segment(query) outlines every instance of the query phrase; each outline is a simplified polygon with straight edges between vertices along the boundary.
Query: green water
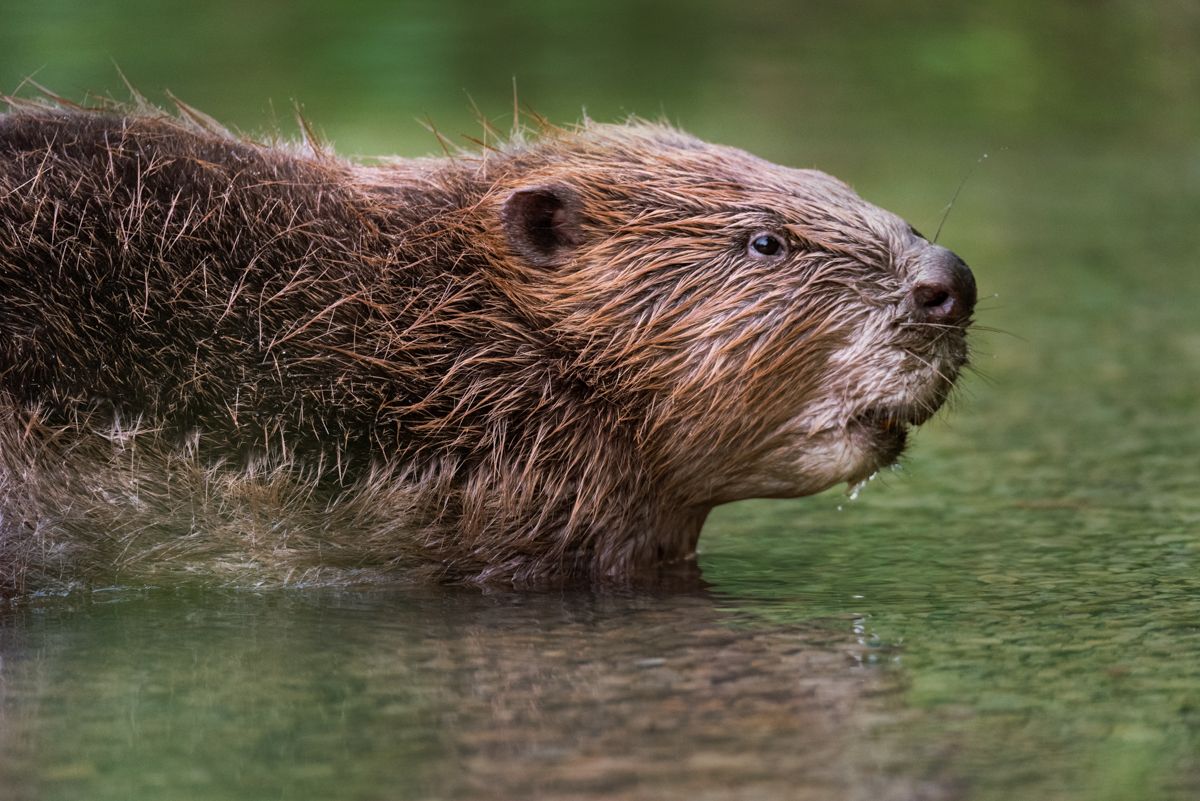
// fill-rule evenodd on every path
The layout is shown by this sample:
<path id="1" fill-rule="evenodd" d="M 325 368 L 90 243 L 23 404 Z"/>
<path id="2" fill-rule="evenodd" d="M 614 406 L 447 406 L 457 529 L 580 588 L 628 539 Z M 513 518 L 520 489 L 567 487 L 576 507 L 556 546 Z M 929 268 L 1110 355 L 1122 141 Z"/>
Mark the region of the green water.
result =
<path id="1" fill-rule="evenodd" d="M 15 90 L 26 75 L 68 96 L 124 91 L 112 63 L 156 101 L 164 88 L 244 130 L 290 129 L 293 98 L 342 153 L 425 154 L 438 146 L 414 119 L 429 116 L 441 131 L 478 133 L 469 98 L 501 126 L 509 120 L 514 75 L 522 101 L 554 120 L 664 115 L 696 133 L 793 165 L 826 168 L 930 234 L 962 177 L 976 165 L 940 238 L 974 267 L 981 291 L 975 366 L 951 409 L 919 433 L 902 470 L 879 478 L 853 502 L 835 491 L 813 499 L 745 503 L 718 510 L 701 538 L 705 593 L 484 595 L 460 591 L 248 594 L 124 592 L 24 605 L 0 616 L 0 799 L 579 799 L 1196 799 L 1200 791 L 1200 6 L 1190 2 L 1014 3 L 777 2 L 418 4 L 217 3 L 169 6 L 141 1 L 115 5 L 56 2 L 8 5 L 0 29 L 0 90 Z"/>

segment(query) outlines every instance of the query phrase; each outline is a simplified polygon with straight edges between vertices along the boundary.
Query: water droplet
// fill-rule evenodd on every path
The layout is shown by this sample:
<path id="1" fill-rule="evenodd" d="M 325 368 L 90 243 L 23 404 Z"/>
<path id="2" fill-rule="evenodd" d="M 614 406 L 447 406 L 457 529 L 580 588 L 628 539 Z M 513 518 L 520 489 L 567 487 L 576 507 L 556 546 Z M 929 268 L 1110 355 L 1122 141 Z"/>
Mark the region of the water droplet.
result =
<path id="1" fill-rule="evenodd" d="M 876 472 L 870 475 L 866 478 L 848 487 L 846 494 L 850 501 L 856 501 L 863 488 L 879 474 Z"/>

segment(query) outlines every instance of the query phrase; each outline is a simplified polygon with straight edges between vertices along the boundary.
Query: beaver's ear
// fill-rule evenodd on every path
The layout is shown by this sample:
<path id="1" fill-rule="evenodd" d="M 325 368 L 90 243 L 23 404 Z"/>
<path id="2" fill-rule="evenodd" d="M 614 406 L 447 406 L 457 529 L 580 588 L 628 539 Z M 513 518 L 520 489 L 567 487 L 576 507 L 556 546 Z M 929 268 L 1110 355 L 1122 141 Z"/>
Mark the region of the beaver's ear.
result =
<path id="1" fill-rule="evenodd" d="M 515 190 L 504 203 L 501 214 L 504 230 L 510 247 L 533 264 L 547 267 L 561 265 L 569 259 L 574 248 L 583 243 L 583 225 L 580 211 L 581 203 L 574 190 L 562 185 L 542 185 Z"/>

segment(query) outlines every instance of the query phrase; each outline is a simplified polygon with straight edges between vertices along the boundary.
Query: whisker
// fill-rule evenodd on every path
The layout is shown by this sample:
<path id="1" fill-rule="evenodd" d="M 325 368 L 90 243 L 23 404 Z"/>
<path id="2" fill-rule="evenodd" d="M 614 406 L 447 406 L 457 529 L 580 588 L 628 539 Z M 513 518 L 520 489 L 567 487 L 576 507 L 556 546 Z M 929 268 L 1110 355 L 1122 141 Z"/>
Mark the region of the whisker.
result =
<path id="1" fill-rule="evenodd" d="M 938 369 L 930 362 L 918 354 L 908 349 L 908 354 L 919 361 L 948 384 L 953 384 L 952 380 L 946 376 L 943 372 Z"/>
<path id="2" fill-rule="evenodd" d="M 973 363 L 970 363 L 964 366 L 964 370 L 969 372 L 987 385 L 993 387 L 998 385 L 998 380 L 980 367 Z"/>
<path id="3" fill-rule="evenodd" d="M 959 325 L 952 324 L 935 323 L 912 321 L 898 324 L 901 329 L 912 329 L 927 328 L 938 329 L 944 332 L 958 330 L 963 330 Z M 997 327 L 971 323 L 969 331 L 976 332 L 1002 334 L 1016 339 L 1023 342 L 1028 342 L 1029 340 L 1013 332 Z"/>
<path id="4" fill-rule="evenodd" d="M 973 174 L 975 170 L 982 162 L 988 158 L 988 154 L 985 152 L 980 156 L 963 177 L 955 191 L 951 199 L 945 208 L 934 235 L 932 243 L 936 244 L 946 221 L 962 190 L 967 182 Z"/>
<path id="5" fill-rule="evenodd" d="M 904 328 L 934 328 L 946 330 L 963 330 L 961 325 L 950 323 L 935 323 L 919 321 L 900 322 L 899 327 Z"/>
<path id="6" fill-rule="evenodd" d="M 1029 339 L 1013 332 L 1005 329 L 989 326 L 973 326 L 974 330 L 985 333 L 990 333 L 999 334 L 1011 337 L 1021 342 L 1028 343 Z"/>

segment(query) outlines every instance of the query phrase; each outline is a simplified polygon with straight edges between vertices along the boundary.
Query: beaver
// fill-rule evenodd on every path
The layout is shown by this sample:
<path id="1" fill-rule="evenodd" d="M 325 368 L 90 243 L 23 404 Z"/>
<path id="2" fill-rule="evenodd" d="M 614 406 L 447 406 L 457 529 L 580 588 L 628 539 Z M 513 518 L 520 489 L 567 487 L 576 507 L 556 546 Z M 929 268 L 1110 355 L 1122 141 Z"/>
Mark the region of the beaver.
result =
<path id="1" fill-rule="evenodd" d="M 8 594 L 109 583 L 159 583 L 190 578 L 233 585 L 332 584 L 405 576 L 481 582 L 638 581 L 692 560 L 705 515 L 717 505 L 749 497 L 798 497 L 864 478 L 900 457 L 909 427 L 923 423 L 942 405 L 968 358 L 966 335 L 977 294 L 973 275 L 960 258 L 822 171 L 786 168 L 655 122 L 540 124 L 499 144 L 422 159 L 346 160 L 316 142 L 261 141 L 231 133 L 197 110 L 81 106 L 10 98 L 0 120 L 0 584 Z"/>

